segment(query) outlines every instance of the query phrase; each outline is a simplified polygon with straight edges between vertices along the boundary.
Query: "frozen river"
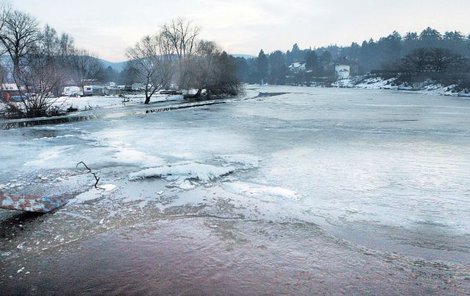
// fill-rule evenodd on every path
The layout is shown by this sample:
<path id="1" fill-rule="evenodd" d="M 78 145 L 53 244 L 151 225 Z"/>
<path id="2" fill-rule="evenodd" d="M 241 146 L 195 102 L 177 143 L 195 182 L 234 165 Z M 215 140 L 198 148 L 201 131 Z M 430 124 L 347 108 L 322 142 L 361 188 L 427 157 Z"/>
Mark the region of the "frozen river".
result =
<path id="1" fill-rule="evenodd" d="M 114 111 L 115 116 L 98 116 L 94 120 L 0 131 L 0 191 L 12 193 L 45 194 L 74 193 L 77 197 L 53 214 L 40 217 L 17 216 L 1 210 L 0 259 L 5 263 L 0 285 L 13 290 L 20 279 L 28 284 L 22 287 L 45 291 L 44 278 L 55 283 L 55 292 L 68 291 L 64 276 L 48 274 L 49 268 L 59 269 L 90 281 L 79 267 L 81 263 L 91 270 L 100 269 L 108 276 L 84 288 L 93 291 L 149 292 L 159 288 L 162 293 L 190 294 L 195 283 L 202 283 L 196 294 L 221 293 L 227 276 L 229 294 L 239 294 L 243 286 L 254 294 L 267 293 L 261 282 L 280 289 L 271 292 L 308 294 L 314 291 L 353 293 L 404 292 L 447 294 L 461 294 L 470 284 L 470 100 L 399 92 L 289 87 L 248 87 L 247 98 L 204 107 L 155 113 Z M 159 264 L 158 256 L 185 276 L 177 286 L 169 284 L 174 275 L 164 268 L 146 275 L 142 290 L 132 290 L 139 285 L 131 278 L 117 280 L 116 272 L 138 274 L 139 263 L 147 269 Z M 93 189 L 94 179 L 75 164 L 83 161 L 101 177 L 101 189 Z M 156 275 L 170 280 L 158 284 L 151 279 Z M 283 285 L 286 280 L 298 282 L 298 286 Z M 266 276 L 274 270 L 279 270 L 278 276 Z M 203 266 L 199 273 L 194 273 L 195 266 Z"/>

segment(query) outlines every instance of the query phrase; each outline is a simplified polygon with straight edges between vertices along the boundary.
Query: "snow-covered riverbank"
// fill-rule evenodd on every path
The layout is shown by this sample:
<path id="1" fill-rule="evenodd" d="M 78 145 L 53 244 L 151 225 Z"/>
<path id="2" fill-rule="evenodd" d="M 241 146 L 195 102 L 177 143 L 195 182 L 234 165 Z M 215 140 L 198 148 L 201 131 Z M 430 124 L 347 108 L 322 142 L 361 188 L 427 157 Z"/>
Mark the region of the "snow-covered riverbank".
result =
<path id="1" fill-rule="evenodd" d="M 424 94 L 463 97 L 470 97 L 470 90 L 458 90 L 456 85 L 444 85 L 431 81 L 426 81 L 422 83 L 411 85 L 397 83 L 397 78 L 384 79 L 379 77 L 362 78 L 364 77 L 354 77 L 349 79 L 339 80 L 331 85 L 334 87 L 343 88 L 353 88 L 375 90 L 387 90 L 406 91 Z"/>

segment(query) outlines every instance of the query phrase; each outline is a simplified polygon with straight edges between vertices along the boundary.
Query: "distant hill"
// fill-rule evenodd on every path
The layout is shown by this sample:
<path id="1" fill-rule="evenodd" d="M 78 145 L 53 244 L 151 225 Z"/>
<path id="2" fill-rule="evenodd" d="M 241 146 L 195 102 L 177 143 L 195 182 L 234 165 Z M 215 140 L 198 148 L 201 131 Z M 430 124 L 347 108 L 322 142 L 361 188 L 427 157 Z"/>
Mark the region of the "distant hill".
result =
<path id="1" fill-rule="evenodd" d="M 255 56 L 246 54 L 231 54 L 232 56 L 237 58 L 252 59 L 256 58 Z"/>
<path id="2" fill-rule="evenodd" d="M 126 68 L 128 61 L 118 62 L 113 62 L 98 58 L 96 59 L 102 64 L 104 68 L 110 67 L 114 69 L 115 71 L 120 72 L 124 70 Z M 8 55 L 4 54 L 5 55 L 0 56 L 0 63 L 6 64 L 10 64 L 11 63 L 10 59 Z M 232 56 L 240 58 L 251 59 L 255 58 L 257 57 L 245 54 L 232 54 Z"/>
<path id="3" fill-rule="evenodd" d="M 123 62 L 111 62 L 106 60 L 100 59 L 98 59 L 103 65 L 105 68 L 110 67 L 114 69 L 115 71 L 120 72 L 125 69 L 126 66 L 128 62 L 127 61 Z"/>
<path id="4" fill-rule="evenodd" d="M 105 68 L 109 67 L 109 66 L 115 70 L 115 71 L 120 72 L 125 69 L 126 66 L 128 62 L 127 61 L 121 62 L 112 62 L 102 59 L 98 59 L 103 65 Z M 245 54 L 232 54 L 232 56 L 237 58 L 252 59 L 256 58 L 256 57 L 251 55 Z"/>

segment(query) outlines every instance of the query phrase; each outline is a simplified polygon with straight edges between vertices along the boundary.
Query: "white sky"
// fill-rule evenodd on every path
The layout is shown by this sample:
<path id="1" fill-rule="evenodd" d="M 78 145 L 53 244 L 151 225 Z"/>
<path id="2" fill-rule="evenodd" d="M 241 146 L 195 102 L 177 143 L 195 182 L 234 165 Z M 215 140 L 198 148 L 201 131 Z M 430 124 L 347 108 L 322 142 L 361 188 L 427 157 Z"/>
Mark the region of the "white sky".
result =
<path id="1" fill-rule="evenodd" d="M 470 33 L 470 0 L 281 0 L 165 0 L 39 0 L 10 0 L 13 7 L 27 12 L 36 17 L 43 24 L 47 23 L 60 32 L 67 32 L 73 36 L 77 45 L 86 49 L 105 59 L 116 61 L 123 61 L 125 50 L 145 35 L 157 32 L 159 26 L 172 19 L 180 16 L 192 20 L 202 28 L 202 37 L 214 41 L 231 53 L 256 55 L 261 48 L 268 52 L 278 49 L 289 50 L 296 41 L 301 48 L 325 46 L 330 44 L 347 45 L 354 41 L 358 42 L 387 35 L 395 30 L 404 33 L 411 31 L 420 31 L 428 26 L 434 27 L 442 32 L 449 30 L 458 30 L 466 34 Z"/>

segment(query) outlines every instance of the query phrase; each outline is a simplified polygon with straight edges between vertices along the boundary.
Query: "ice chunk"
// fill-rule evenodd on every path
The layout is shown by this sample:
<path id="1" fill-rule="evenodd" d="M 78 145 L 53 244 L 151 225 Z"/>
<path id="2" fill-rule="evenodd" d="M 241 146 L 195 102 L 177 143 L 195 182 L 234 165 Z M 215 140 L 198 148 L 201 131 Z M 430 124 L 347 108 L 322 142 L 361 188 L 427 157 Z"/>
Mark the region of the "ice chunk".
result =
<path id="1" fill-rule="evenodd" d="M 231 166 L 223 167 L 219 167 L 211 165 L 194 162 L 189 162 L 185 163 L 178 163 L 174 165 L 169 165 L 152 168 L 129 174 L 130 181 L 148 178 L 161 178 L 173 180 L 182 179 L 195 179 L 204 182 L 208 182 L 227 175 L 235 171 L 235 168 Z"/>
<path id="2" fill-rule="evenodd" d="M 259 165 L 260 159 L 257 157 L 252 155 L 246 154 L 237 154 L 233 155 L 225 155 L 219 156 L 215 159 L 219 160 L 232 164 L 240 166 L 244 169 L 257 168 Z"/>
<path id="3" fill-rule="evenodd" d="M 114 191 L 116 189 L 116 185 L 110 184 L 106 184 L 98 186 L 98 189 L 104 190 L 106 192 Z"/>

